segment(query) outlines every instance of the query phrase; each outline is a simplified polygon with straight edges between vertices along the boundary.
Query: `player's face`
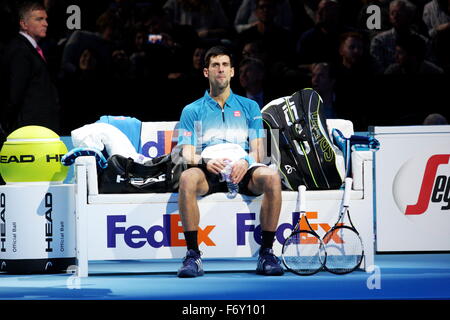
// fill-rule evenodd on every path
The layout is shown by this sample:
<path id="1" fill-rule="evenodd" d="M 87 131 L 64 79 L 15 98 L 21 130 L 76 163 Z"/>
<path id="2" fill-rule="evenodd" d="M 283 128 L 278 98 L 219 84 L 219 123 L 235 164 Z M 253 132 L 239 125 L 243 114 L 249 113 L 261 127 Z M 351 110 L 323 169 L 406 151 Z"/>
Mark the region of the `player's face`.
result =
<path id="1" fill-rule="evenodd" d="M 20 23 L 22 31 L 23 31 L 32 37 L 37 40 L 45 37 L 46 35 L 48 25 L 47 20 L 47 13 L 43 10 L 34 10 L 25 17 L 25 19 L 21 20 Z"/>
<path id="2" fill-rule="evenodd" d="M 209 80 L 211 86 L 220 89 L 224 89 L 230 86 L 230 81 L 234 74 L 234 69 L 231 65 L 230 57 L 226 55 L 218 55 L 220 56 L 211 57 L 210 62 L 208 68 L 204 68 L 204 74 Z"/>

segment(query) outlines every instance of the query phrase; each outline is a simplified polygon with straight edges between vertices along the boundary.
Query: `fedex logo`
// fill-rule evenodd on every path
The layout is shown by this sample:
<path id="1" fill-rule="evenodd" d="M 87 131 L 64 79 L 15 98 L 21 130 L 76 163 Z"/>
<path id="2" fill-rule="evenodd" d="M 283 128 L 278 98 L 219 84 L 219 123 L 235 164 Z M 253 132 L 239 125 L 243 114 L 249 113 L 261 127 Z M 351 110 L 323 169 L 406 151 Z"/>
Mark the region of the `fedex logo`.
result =
<path id="1" fill-rule="evenodd" d="M 254 240 L 261 246 L 261 225 L 256 226 L 251 222 L 255 221 L 256 217 L 255 213 L 238 213 L 237 216 L 237 230 L 236 228 L 237 245 L 246 246 L 246 239 L 245 234 L 252 231 Z M 291 232 L 289 232 L 285 235 L 285 230 L 292 230 L 301 216 L 299 212 L 292 212 L 292 223 L 284 223 L 279 225 L 276 231 L 276 240 L 282 245 Z M 312 229 L 317 232 L 322 231 L 325 233 L 331 229 L 330 225 L 326 223 L 310 223 Z M 328 241 L 333 241 L 336 243 L 343 243 L 343 240 L 334 232 Z M 318 212 L 306 212 L 306 215 L 309 221 L 314 220 L 318 218 Z M 315 244 L 318 240 L 312 236 L 305 239 L 307 243 Z M 301 220 L 300 229 L 309 229 L 306 222 Z"/>
<path id="2" fill-rule="evenodd" d="M 177 143 L 177 141 L 172 141 L 174 133 L 174 130 L 162 131 L 160 130 L 156 132 L 156 141 L 148 141 L 142 144 L 141 152 L 144 156 L 148 157 L 153 158 L 164 155 L 170 153 L 172 149 Z"/>
<path id="3" fill-rule="evenodd" d="M 180 234 L 184 234 L 180 221 L 180 216 L 177 214 L 164 214 L 162 225 L 155 225 L 151 226 L 147 229 L 138 225 L 126 226 L 126 215 L 113 215 L 107 216 L 107 248 L 117 248 L 117 241 L 123 241 L 128 247 L 136 249 L 141 248 L 147 244 L 154 248 L 167 247 L 181 247 L 186 246 L 185 240 L 180 238 Z M 261 244 L 261 225 L 255 225 L 256 213 L 236 213 L 236 245 L 243 246 L 247 245 L 246 240 L 246 233 L 253 233 L 253 237 L 256 243 Z M 292 223 L 284 223 L 279 225 L 276 231 L 276 239 L 281 245 L 290 233 L 285 230 L 292 230 L 300 216 L 299 212 L 292 212 Z M 204 228 L 199 227 L 198 232 L 198 240 L 199 244 L 203 243 L 208 246 L 217 246 L 210 237 L 212 230 L 217 226 L 213 225 L 209 225 Z M 331 229 L 330 225 L 326 223 L 310 223 L 312 230 L 326 232 Z M 318 212 L 306 212 L 307 218 L 311 221 L 318 218 Z M 342 239 L 335 233 L 331 238 L 336 243 L 343 243 Z M 310 237 L 311 244 L 315 243 L 316 238 Z M 301 225 L 301 229 L 308 229 L 307 225 Z"/>
<path id="4" fill-rule="evenodd" d="M 180 239 L 179 235 L 184 233 L 180 221 L 180 216 L 175 214 L 165 214 L 163 217 L 163 225 L 154 225 L 147 229 L 141 226 L 135 225 L 125 227 L 126 217 L 125 215 L 113 215 L 107 216 L 107 248 L 116 248 L 118 238 L 122 238 L 126 245 L 132 248 L 137 249 L 142 247 L 148 243 L 152 247 L 156 248 L 165 247 L 175 247 L 186 246 L 186 242 L 184 239 Z M 208 246 L 216 246 L 209 236 L 211 232 L 215 227 L 214 225 L 209 225 L 203 229 L 199 227 L 198 234 L 198 240 L 199 244 L 204 243 Z"/>
<path id="5" fill-rule="evenodd" d="M 421 186 L 416 204 L 412 205 L 407 205 L 405 212 L 405 215 L 419 215 L 424 213 L 428 208 L 430 201 L 436 203 L 445 203 L 441 208 L 443 210 L 450 210 L 450 176 L 441 175 L 437 175 L 437 173 L 439 166 L 449 163 L 450 155 L 448 154 L 438 154 L 430 157 L 427 162 L 424 173 Z"/>

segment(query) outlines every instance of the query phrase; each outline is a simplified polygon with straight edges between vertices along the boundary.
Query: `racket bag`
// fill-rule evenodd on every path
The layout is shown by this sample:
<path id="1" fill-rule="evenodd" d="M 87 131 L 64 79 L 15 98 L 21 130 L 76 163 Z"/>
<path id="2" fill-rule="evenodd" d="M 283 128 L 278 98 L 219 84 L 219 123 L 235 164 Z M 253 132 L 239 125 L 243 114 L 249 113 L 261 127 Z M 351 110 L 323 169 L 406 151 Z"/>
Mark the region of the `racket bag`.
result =
<path id="1" fill-rule="evenodd" d="M 282 177 L 284 189 L 296 191 L 299 185 L 303 184 L 311 190 L 339 189 L 345 177 L 345 166 L 337 159 L 338 155 L 342 158 L 342 152 L 333 143 L 329 135 L 322 107 L 323 101 L 317 92 L 312 89 L 303 89 L 290 96 L 276 99 L 267 104 L 262 110 L 264 126 L 268 133 L 268 137 L 271 142 L 268 146 L 268 151 L 272 163 L 276 164 Z"/>

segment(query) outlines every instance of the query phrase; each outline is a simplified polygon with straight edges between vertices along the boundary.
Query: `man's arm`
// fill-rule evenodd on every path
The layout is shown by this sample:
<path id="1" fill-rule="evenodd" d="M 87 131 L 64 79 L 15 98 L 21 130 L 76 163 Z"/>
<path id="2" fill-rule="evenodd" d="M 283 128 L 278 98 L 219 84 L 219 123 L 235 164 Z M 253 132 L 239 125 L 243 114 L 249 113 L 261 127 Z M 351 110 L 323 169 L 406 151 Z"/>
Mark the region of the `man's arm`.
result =
<path id="1" fill-rule="evenodd" d="M 262 138 L 257 138 L 250 141 L 250 149 L 249 156 L 253 158 L 256 162 L 262 162 L 264 158 L 265 154 L 264 143 L 264 139 Z"/>
<path id="2" fill-rule="evenodd" d="M 202 159 L 200 155 L 196 154 L 196 150 L 195 146 L 191 145 L 183 145 L 182 148 L 182 155 L 188 165 L 194 166 L 195 165 L 199 165 Z"/>

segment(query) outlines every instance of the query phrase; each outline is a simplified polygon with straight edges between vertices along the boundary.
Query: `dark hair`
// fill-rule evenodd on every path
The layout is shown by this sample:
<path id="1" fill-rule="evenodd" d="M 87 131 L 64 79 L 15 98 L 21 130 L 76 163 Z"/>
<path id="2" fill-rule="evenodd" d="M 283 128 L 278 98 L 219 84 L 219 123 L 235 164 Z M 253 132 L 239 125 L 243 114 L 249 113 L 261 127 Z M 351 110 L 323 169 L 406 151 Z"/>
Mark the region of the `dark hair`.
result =
<path id="1" fill-rule="evenodd" d="M 98 17 L 96 21 L 96 26 L 98 31 L 102 33 L 107 27 L 116 28 L 120 25 L 119 19 L 111 10 L 107 10 Z"/>
<path id="2" fill-rule="evenodd" d="M 205 53 L 204 62 L 204 67 L 206 68 L 209 66 L 211 57 L 215 57 L 221 55 L 225 55 L 229 57 L 230 59 L 231 66 L 233 66 L 233 55 L 231 51 L 227 48 L 223 46 L 215 46 L 211 48 Z"/>
<path id="3" fill-rule="evenodd" d="M 361 34 L 357 32 L 351 31 L 352 32 L 347 32 L 343 33 L 339 36 L 339 40 L 340 46 L 349 38 L 353 38 L 358 39 L 362 42 L 364 43 L 364 38 Z"/>
<path id="4" fill-rule="evenodd" d="M 18 9 L 18 14 L 19 20 L 21 20 L 25 19 L 26 15 L 30 12 L 38 10 L 46 10 L 44 6 L 40 3 L 35 1 L 27 1 L 20 5 L 20 6 Z"/>

